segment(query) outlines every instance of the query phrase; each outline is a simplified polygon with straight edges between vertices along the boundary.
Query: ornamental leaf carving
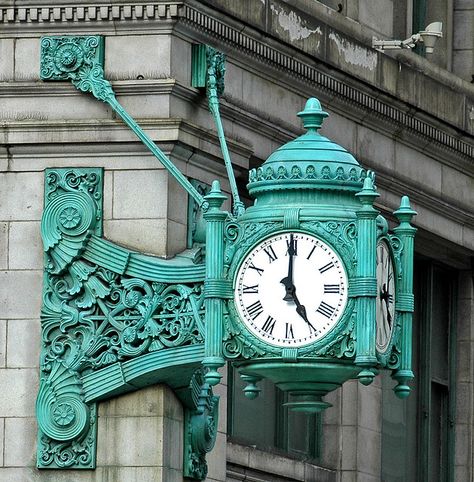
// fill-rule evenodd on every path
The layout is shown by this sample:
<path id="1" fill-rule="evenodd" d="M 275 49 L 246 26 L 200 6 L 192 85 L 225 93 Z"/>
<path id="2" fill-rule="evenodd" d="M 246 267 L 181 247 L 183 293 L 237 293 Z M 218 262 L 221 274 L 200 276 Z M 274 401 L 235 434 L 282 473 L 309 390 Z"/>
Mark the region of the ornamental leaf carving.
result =
<path id="1" fill-rule="evenodd" d="M 355 313 L 353 313 L 345 329 L 334 339 L 326 344 L 317 354 L 334 358 L 351 358 L 355 356 L 356 348 L 355 319 Z"/>
<path id="2" fill-rule="evenodd" d="M 41 374 L 37 405 L 39 436 L 38 464 L 42 467 L 56 467 L 93 468 L 95 463 L 96 404 L 85 402 L 82 377 L 109 365 L 161 350 L 203 343 L 204 324 L 203 281 L 172 283 L 164 281 L 151 281 L 126 274 L 122 265 L 111 262 L 105 266 L 89 261 L 93 259 L 106 259 L 97 240 L 101 232 L 102 171 L 98 169 L 60 169 L 47 171 L 45 191 L 46 205 L 42 222 L 45 257 L 43 300 L 41 313 L 42 333 Z M 120 272 L 114 272 L 115 266 L 120 266 Z"/>

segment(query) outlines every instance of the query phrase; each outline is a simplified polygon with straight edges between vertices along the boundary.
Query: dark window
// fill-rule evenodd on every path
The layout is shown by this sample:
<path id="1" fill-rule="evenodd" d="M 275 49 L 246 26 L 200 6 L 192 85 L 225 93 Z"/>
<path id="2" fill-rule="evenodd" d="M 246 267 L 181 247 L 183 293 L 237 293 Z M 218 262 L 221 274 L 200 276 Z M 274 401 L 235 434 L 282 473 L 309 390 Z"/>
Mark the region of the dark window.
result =
<path id="1" fill-rule="evenodd" d="M 413 391 L 410 397 L 405 401 L 397 399 L 389 392 L 394 384 L 387 373 L 383 375 L 383 422 L 382 445 L 382 481 L 387 482 L 397 482 L 417 480 L 428 480 L 432 482 L 443 482 L 452 480 L 453 474 L 454 415 L 455 351 L 455 339 L 456 273 L 447 268 L 428 261 L 418 261 L 415 265 L 415 308 L 413 328 L 413 367 L 416 379 L 411 383 Z"/>
<path id="2" fill-rule="evenodd" d="M 231 367 L 229 371 L 229 382 L 228 431 L 233 441 L 245 445 L 251 445 L 263 450 L 287 454 L 296 458 L 315 460 L 319 459 L 320 449 L 321 420 L 319 415 L 308 415 L 288 410 L 284 405 L 287 400 L 287 395 L 280 390 L 271 382 L 267 380 L 263 380 L 258 384 L 262 391 L 256 400 L 248 400 L 243 393 L 244 384 L 236 370 Z"/>

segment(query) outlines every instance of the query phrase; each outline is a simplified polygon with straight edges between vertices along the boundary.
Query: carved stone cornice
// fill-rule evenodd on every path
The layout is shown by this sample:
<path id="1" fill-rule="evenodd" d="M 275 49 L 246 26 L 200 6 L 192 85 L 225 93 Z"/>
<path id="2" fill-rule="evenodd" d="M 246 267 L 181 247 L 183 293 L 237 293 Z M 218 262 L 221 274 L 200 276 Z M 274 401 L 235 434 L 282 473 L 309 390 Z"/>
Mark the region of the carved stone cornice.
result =
<path id="1" fill-rule="evenodd" d="M 459 131 L 448 124 L 406 103 L 394 99 L 355 80 L 351 81 L 345 76 L 333 71 L 329 74 L 322 65 L 315 66 L 314 59 L 283 42 L 272 38 L 261 39 L 261 34 L 251 28 L 242 29 L 242 23 L 227 17 L 217 18 L 205 7 L 193 2 L 146 2 L 142 3 L 122 2 L 90 2 L 86 0 L 78 4 L 58 3 L 30 6 L 0 6 L 0 22 L 2 35 L 31 34 L 61 30 L 72 25 L 78 31 L 89 31 L 100 27 L 101 31 L 108 31 L 108 26 L 115 31 L 156 29 L 158 25 L 165 26 L 166 21 L 176 22 L 212 43 L 213 39 L 218 39 L 221 47 L 230 47 L 234 54 L 254 58 L 300 83 L 308 85 L 333 108 L 363 120 L 373 127 L 403 138 L 402 132 L 414 137 L 414 142 L 403 139 L 416 148 L 421 144 L 430 148 L 446 152 L 446 158 L 453 154 L 471 164 L 474 157 L 474 147 L 467 132 Z"/>
<path id="2" fill-rule="evenodd" d="M 34 5 L 12 6 L 0 6 L 0 21 L 6 28 L 13 27 L 18 24 L 31 24 L 36 25 L 67 22 L 67 23 L 82 22 L 124 21 L 177 19 L 179 15 L 179 10 L 182 6 L 183 2 L 145 2 L 141 3 L 129 2 L 93 2 L 83 1 L 79 4 L 63 2 L 59 3 L 49 2 L 42 5 L 38 2 Z"/>

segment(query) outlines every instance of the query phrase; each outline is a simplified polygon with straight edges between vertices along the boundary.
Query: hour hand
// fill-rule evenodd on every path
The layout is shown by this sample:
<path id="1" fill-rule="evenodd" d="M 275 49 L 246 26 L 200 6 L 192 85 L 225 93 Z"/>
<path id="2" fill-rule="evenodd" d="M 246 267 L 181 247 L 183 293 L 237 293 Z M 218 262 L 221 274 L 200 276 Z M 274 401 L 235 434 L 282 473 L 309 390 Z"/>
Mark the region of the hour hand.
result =
<path id="1" fill-rule="evenodd" d="M 314 327 L 309 320 L 308 320 L 305 306 L 300 303 L 298 299 L 295 294 L 294 299 L 294 300 L 296 304 L 296 310 L 297 314 L 303 318 L 303 319 L 313 331 L 316 331 Z"/>

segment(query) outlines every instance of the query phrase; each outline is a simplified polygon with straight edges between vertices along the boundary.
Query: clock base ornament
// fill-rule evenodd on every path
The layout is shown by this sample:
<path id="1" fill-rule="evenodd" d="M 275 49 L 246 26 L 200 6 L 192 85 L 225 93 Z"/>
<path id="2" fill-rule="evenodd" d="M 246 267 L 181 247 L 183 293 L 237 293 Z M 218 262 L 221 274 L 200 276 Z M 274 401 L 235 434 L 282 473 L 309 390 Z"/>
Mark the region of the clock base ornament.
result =
<path id="1" fill-rule="evenodd" d="M 284 405 L 295 411 L 300 411 L 310 413 L 320 412 L 332 405 L 322 400 L 324 396 L 338 388 L 346 381 L 357 377 L 360 368 L 349 362 L 343 362 L 337 363 L 319 359 L 305 359 L 305 362 L 284 363 L 274 360 L 263 360 L 252 362 L 237 363 L 235 364 L 243 380 L 250 384 L 243 390 L 246 394 L 250 387 L 255 385 L 256 381 L 265 378 L 271 380 L 279 389 L 289 394 L 290 400 Z"/>

